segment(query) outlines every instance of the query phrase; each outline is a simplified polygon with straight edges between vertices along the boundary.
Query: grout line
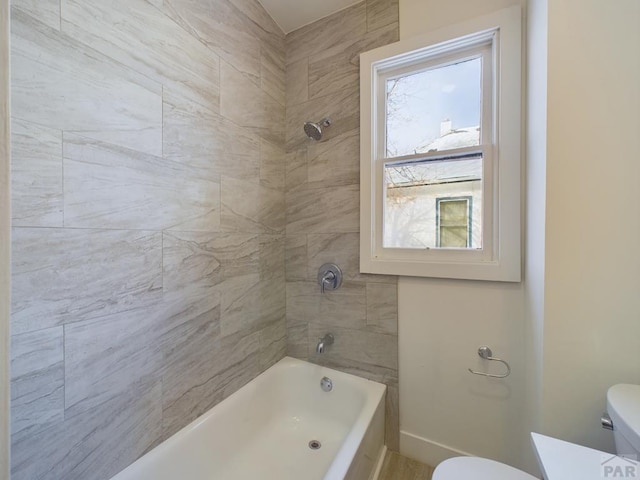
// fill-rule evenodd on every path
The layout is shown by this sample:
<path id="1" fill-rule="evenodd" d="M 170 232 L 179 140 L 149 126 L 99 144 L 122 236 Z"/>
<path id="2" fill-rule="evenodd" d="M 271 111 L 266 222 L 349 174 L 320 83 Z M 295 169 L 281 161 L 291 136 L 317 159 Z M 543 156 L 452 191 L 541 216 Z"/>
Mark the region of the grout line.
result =
<path id="1" fill-rule="evenodd" d="M 160 233 L 165 232 L 169 234 L 176 233 L 190 233 L 213 234 L 240 235 L 255 235 L 256 231 L 232 230 L 213 229 L 209 230 L 185 229 L 175 229 L 170 227 L 164 228 L 119 228 L 97 227 L 52 226 L 30 225 L 13 225 L 12 228 L 19 229 L 33 229 L 54 230 L 58 229 L 73 230 L 98 231 L 131 232 L 143 232 Z M 261 233 L 261 235 L 276 236 L 285 235 L 284 230 L 283 232 Z"/>
<path id="2" fill-rule="evenodd" d="M 364 2 L 364 6 L 365 14 L 364 12 L 365 31 L 365 35 L 369 33 L 369 20 L 368 22 L 369 16 L 369 8 L 370 10 L 369 0 L 365 0 Z"/>
<path id="3" fill-rule="evenodd" d="M 164 242 L 165 233 L 164 230 L 160 232 L 161 234 L 161 290 L 163 294 L 163 298 L 164 296 L 164 280 L 165 276 L 164 261 L 165 257 Z"/>
<path id="4" fill-rule="evenodd" d="M 164 139 L 165 131 L 164 133 L 165 125 L 165 114 L 164 109 L 165 103 L 165 99 L 164 84 L 161 84 L 161 154 L 162 158 L 165 158 L 164 151 Z"/>
<path id="5" fill-rule="evenodd" d="M 63 421 L 65 421 L 67 416 L 66 393 L 66 380 L 67 376 L 66 367 L 66 324 L 62 324 L 63 330 L 62 346 L 63 360 L 63 383 L 62 387 L 63 393 Z"/>
<path id="6" fill-rule="evenodd" d="M 62 224 L 61 228 L 65 228 L 65 177 L 64 172 L 65 174 L 64 165 L 65 161 L 64 160 L 64 131 L 60 129 L 60 137 L 61 143 L 60 148 L 61 148 L 60 152 L 61 158 L 61 184 L 62 204 L 61 208 L 62 212 Z"/>
<path id="7" fill-rule="evenodd" d="M 218 103 L 217 107 L 218 113 L 222 118 L 226 118 L 227 117 L 222 114 L 221 104 L 222 94 L 222 85 L 221 81 L 222 81 L 221 75 L 222 65 L 223 59 L 219 56 L 217 56 L 218 60 L 218 95 Z M 236 122 L 231 121 L 234 123 Z"/>

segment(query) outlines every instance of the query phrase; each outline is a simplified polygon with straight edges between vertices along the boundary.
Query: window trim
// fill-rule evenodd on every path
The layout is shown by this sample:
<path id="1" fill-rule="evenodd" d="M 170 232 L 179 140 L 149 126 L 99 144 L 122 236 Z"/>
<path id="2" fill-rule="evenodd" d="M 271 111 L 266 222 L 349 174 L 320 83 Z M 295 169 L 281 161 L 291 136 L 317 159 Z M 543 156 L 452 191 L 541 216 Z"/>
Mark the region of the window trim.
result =
<path id="1" fill-rule="evenodd" d="M 364 53 L 360 56 L 361 72 L 361 221 L 360 270 L 365 273 L 504 281 L 521 281 L 521 127 L 522 82 L 521 63 L 521 8 L 516 6 L 423 35 L 411 38 Z M 483 184 L 490 188 L 490 198 L 483 198 L 484 215 L 483 250 L 439 249 L 401 249 L 381 248 L 384 192 L 383 170 L 385 162 L 375 158 L 381 144 L 379 132 L 386 118 L 380 118 L 379 80 L 380 73 L 405 66 L 425 64 L 445 58 L 448 52 L 459 52 L 471 46 L 478 47 L 489 38 L 494 42 L 494 63 L 492 138 L 490 145 L 484 143 L 484 134 L 478 149 L 493 159 L 489 162 L 483 161 Z"/>

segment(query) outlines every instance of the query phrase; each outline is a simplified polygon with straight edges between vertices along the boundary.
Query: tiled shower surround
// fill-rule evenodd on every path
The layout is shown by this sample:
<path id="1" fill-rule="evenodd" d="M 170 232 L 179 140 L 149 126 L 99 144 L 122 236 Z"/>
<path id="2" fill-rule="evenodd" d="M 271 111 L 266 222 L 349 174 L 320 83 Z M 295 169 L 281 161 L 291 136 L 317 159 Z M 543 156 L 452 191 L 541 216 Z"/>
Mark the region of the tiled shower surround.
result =
<path id="1" fill-rule="evenodd" d="M 388 443 L 397 449 L 397 358 L 395 278 L 358 274 L 358 53 L 398 39 L 397 2 L 369 0 L 285 36 L 256 0 L 16 0 L 12 1 L 12 269 L 12 480 L 105 480 L 233 392 L 288 353 L 387 383 L 390 387 Z M 336 261 L 345 271 L 344 288 L 321 297 L 315 279 L 317 267 L 326 261 Z M 309 143 L 300 125 L 329 114 L 334 122 L 322 143 Z M 316 338 L 327 330 L 334 332 L 337 341 L 320 359 L 313 354 Z"/>
<path id="2" fill-rule="evenodd" d="M 387 412 L 386 444 L 392 450 L 399 449 L 398 394 L 397 277 L 359 274 L 359 54 L 363 52 L 398 40 L 398 2 L 386 0 L 367 0 L 287 35 L 286 186 L 286 237 L 287 349 L 289 355 L 325 365 L 387 384 Z M 345 280 L 341 288 L 321 296 L 317 278 L 318 267 L 327 262 L 335 262 L 342 268 Z M 324 130 L 323 142 L 313 143 L 300 134 L 304 120 L 317 121 L 330 116 L 333 125 Z M 329 332 L 334 334 L 335 342 L 322 356 L 315 353 L 318 338 Z"/>

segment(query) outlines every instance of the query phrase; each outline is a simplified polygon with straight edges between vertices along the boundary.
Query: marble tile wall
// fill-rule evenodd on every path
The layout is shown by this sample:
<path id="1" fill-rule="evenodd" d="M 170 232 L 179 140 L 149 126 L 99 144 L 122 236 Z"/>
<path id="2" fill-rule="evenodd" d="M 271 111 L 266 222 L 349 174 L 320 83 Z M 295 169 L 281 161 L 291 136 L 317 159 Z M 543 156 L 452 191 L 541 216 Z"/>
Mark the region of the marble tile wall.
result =
<path id="1" fill-rule="evenodd" d="M 230 394 L 284 356 L 286 350 L 285 229 L 285 37 L 256 0 L 13 0 L 12 5 L 12 270 L 12 480 L 105 480 Z"/>
<path id="2" fill-rule="evenodd" d="M 10 391 L 9 368 L 10 360 L 9 356 L 10 334 L 9 328 L 10 304 L 10 215 L 10 125 L 9 108 L 10 90 L 9 65 L 10 61 L 9 42 L 9 0 L 0 0 L 0 392 L 0 467 L 0 478 L 9 478 L 9 413 Z"/>
<path id="3" fill-rule="evenodd" d="M 286 140 L 286 289 L 287 351 L 289 355 L 325 365 L 388 384 L 387 406 L 386 445 L 393 450 L 399 449 L 397 307 L 397 277 L 359 274 L 359 53 L 399 40 L 398 0 L 367 0 L 287 35 L 285 136 Z M 342 289 L 321 295 L 316 279 L 318 268 L 325 262 L 338 263 L 346 277 Z M 321 142 L 308 141 L 302 130 L 303 121 L 317 121 L 328 116 L 332 121 Z M 334 333 L 335 343 L 320 356 L 315 353 L 316 340 L 328 332 Z"/>

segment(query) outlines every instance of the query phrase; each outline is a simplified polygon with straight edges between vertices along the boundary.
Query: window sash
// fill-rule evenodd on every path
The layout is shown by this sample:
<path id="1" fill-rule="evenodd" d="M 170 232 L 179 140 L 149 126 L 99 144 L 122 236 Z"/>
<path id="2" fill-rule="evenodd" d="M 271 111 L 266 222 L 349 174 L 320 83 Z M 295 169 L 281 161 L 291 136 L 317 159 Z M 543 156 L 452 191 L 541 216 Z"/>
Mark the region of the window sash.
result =
<path id="1" fill-rule="evenodd" d="M 448 49 L 445 53 L 439 52 L 414 60 L 380 67 L 374 70 L 374 82 L 376 94 L 375 110 L 376 124 L 376 139 L 372 162 L 373 162 L 375 189 L 373 225 L 374 235 L 372 251 L 374 258 L 390 257 L 400 260 L 409 259 L 417 254 L 432 260 L 447 257 L 447 261 L 488 261 L 493 255 L 492 249 L 494 234 L 492 228 L 494 215 L 492 146 L 494 142 L 495 120 L 495 71 L 497 67 L 496 55 L 498 31 L 481 34 L 472 44 L 467 43 L 454 50 Z M 421 160 L 441 160 L 447 157 L 454 158 L 481 152 L 483 160 L 482 196 L 483 209 L 481 249 L 462 249 L 458 251 L 437 247 L 420 250 L 406 248 L 384 247 L 384 218 L 386 191 L 384 168 L 386 164 L 404 161 Z M 387 80 L 412 73 L 440 68 L 473 58 L 482 58 L 480 132 L 480 145 L 462 148 L 395 157 L 386 157 Z"/>
<path id="2" fill-rule="evenodd" d="M 429 261 L 442 261 L 464 263 L 468 261 L 477 262 L 489 262 L 493 256 L 493 239 L 495 238 L 497 226 L 494 221 L 495 215 L 495 201 L 493 197 L 494 179 L 493 150 L 492 146 L 475 146 L 441 152 L 432 152 L 388 159 L 380 159 L 374 163 L 374 181 L 379 188 L 375 188 L 374 197 L 375 207 L 373 211 L 373 218 L 374 234 L 372 238 L 372 258 L 383 258 L 396 261 L 415 261 L 417 256 Z M 384 204 L 387 193 L 385 178 L 385 166 L 413 160 L 429 159 L 435 161 L 449 158 L 453 160 L 463 158 L 472 154 L 483 157 L 482 184 L 483 206 L 481 247 L 476 249 L 454 249 L 428 248 L 423 249 L 388 247 L 384 247 Z"/>
<path id="3" fill-rule="evenodd" d="M 489 145 L 495 143 L 494 133 L 496 121 L 494 113 L 496 109 L 495 100 L 496 89 L 494 87 L 497 78 L 495 74 L 497 66 L 497 32 L 493 32 L 489 37 L 485 36 L 475 44 L 462 46 L 459 50 L 436 54 L 410 62 L 403 63 L 394 67 L 382 67 L 375 70 L 374 77 L 374 83 L 376 91 L 376 99 L 375 114 L 377 119 L 376 136 L 377 141 L 375 146 L 374 159 L 386 158 L 387 136 L 386 120 L 387 116 L 387 81 L 412 74 L 445 67 L 476 58 L 482 58 L 481 90 L 482 88 L 480 122 L 480 145 Z M 440 150 L 437 154 L 443 154 Z"/>

